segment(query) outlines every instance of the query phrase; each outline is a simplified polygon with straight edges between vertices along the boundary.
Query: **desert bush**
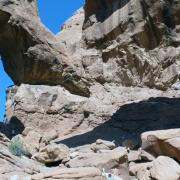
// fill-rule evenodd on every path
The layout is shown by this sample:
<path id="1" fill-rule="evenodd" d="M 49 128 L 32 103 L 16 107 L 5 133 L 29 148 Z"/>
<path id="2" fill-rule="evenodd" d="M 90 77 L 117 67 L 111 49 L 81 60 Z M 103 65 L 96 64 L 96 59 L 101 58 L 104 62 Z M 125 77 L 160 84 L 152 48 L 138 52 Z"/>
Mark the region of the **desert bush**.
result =
<path id="1" fill-rule="evenodd" d="M 16 156 L 20 156 L 24 155 L 27 156 L 28 154 L 27 148 L 25 147 L 21 139 L 19 138 L 21 137 L 16 136 L 13 138 L 12 139 L 8 147 L 9 151 L 14 155 Z"/>

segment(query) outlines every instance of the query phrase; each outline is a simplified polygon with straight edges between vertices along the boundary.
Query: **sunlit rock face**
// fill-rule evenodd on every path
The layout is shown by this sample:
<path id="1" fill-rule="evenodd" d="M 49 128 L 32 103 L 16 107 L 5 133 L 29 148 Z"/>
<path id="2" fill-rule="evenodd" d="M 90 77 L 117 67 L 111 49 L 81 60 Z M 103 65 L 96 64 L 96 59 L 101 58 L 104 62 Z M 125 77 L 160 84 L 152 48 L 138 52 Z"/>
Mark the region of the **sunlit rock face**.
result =
<path id="1" fill-rule="evenodd" d="M 165 90 L 166 89 L 176 82 L 179 77 L 179 57 L 180 53 L 179 44 L 179 38 L 180 18 L 178 14 L 180 13 L 180 5 L 179 1 L 163 1 L 127 0 L 119 1 L 115 0 L 97 1 L 93 1 L 87 0 L 85 6 L 85 20 L 83 24 L 83 38 L 86 43 L 88 49 L 95 49 L 98 51 L 97 55 L 99 58 L 93 65 L 93 67 L 97 67 L 101 66 L 101 70 L 97 69 L 101 72 L 101 82 L 112 82 L 127 86 L 146 86 Z M 92 64 L 85 69 L 92 69 Z M 94 72 L 92 74 L 93 77 Z"/>

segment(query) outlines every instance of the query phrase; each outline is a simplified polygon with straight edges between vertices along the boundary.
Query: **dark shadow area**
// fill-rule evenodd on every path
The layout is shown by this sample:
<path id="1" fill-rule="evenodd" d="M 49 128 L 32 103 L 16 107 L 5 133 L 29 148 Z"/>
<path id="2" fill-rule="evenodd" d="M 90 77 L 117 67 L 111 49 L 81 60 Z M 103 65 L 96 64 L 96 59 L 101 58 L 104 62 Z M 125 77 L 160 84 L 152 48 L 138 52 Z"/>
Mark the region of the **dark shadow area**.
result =
<path id="1" fill-rule="evenodd" d="M 54 162 L 45 164 L 45 166 L 50 168 L 54 167 L 58 167 L 62 162 L 63 161 L 58 161 Z"/>
<path id="2" fill-rule="evenodd" d="M 113 115 L 110 119 L 103 124 L 95 128 L 89 132 L 71 137 L 58 142 L 56 143 L 61 143 L 65 144 L 70 147 L 75 147 L 83 145 L 90 144 L 94 142 L 98 139 L 102 139 L 106 140 L 111 141 L 115 140 L 116 145 L 121 145 L 124 140 L 131 139 L 137 139 L 140 144 L 140 137 L 141 133 L 148 131 L 155 130 L 160 130 L 176 128 L 180 128 L 180 98 L 174 98 L 158 97 L 156 98 L 151 98 L 147 100 L 136 103 L 127 104 L 120 107 Z"/>
<path id="3" fill-rule="evenodd" d="M 174 17 L 175 17 L 173 13 L 173 1 L 167 1 L 163 6 L 163 16 L 164 24 L 169 28 L 174 29 L 175 27 L 175 21 Z"/>
<path id="4" fill-rule="evenodd" d="M 11 121 L 5 122 L 0 122 L 0 133 L 3 133 L 4 134 L 10 139 L 17 135 L 22 133 L 25 128 L 21 121 L 18 119 L 16 119 L 18 118 L 14 116 L 9 120 Z"/>

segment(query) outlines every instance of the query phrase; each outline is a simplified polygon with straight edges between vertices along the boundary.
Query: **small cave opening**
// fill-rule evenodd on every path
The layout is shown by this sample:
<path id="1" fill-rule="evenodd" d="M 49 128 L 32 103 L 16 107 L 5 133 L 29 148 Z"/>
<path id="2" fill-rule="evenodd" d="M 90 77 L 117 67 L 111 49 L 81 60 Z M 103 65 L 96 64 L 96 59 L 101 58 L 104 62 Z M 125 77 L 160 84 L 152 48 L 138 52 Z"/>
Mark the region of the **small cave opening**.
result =
<path id="1" fill-rule="evenodd" d="M 63 162 L 61 161 L 55 161 L 57 162 L 46 163 L 45 166 L 51 168 L 52 167 L 56 167 L 61 166 L 59 165 Z"/>

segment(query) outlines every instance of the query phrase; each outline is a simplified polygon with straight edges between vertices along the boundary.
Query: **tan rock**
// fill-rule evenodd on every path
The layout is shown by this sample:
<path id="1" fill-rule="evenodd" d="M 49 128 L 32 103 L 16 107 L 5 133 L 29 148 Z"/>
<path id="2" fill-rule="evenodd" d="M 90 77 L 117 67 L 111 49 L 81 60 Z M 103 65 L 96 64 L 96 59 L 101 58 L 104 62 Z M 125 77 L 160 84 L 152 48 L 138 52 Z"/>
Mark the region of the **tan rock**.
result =
<path id="1" fill-rule="evenodd" d="M 157 155 L 163 155 L 167 156 L 180 160 L 180 129 L 169 129 L 171 130 L 166 130 L 154 131 L 146 132 L 141 135 L 142 143 L 142 148 L 146 150 Z"/>
<path id="2" fill-rule="evenodd" d="M 32 157 L 32 159 L 33 159 L 45 164 L 56 162 L 62 161 L 62 160 L 68 156 L 69 152 L 69 148 L 66 146 L 62 144 L 49 144 L 49 145 L 40 150 L 40 152 L 39 152 Z"/>
<path id="3" fill-rule="evenodd" d="M 149 180 L 153 179 L 162 180 L 171 180 L 169 179 L 175 180 L 179 180 L 180 176 L 180 166 L 177 162 L 170 158 L 165 156 L 159 156 L 159 157 L 151 162 L 146 163 L 134 164 L 130 164 L 130 175 L 134 175 L 134 176 L 138 177 L 139 180 Z"/>
<path id="4" fill-rule="evenodd" d="M 36 4 L 36 1 L 32 1 L 22 2 L 15 0 L 12 1 L 8 0 L 3 0 L 0 4 L 0 8 L 1 12 L 0 17 L 2 24 L 1 29 L 0 40 L 1 44 L 0 49 L 0 53 L 3 57 L 3 64 L 7 72 L 10 76 L 15 84 L 27 83 L 25 84 L 38 84 L 57 85 L 61 85 L 65 87 L 73 93 L 82 95 L 89 96 L 89 91 L 86 83 L 81 80 L 81 75 L 77 73 L 76 69 L 71 60 L 66 53 L 64 47 L 63 49 L 62 43 L 58 42 L 54 35 L 42 24 L 38 16 L 38 12 Z M 14 34 L 10 29 L 16 28 L 16 33 Z M 10 66 L 10 62 L 13 63 L 12 66 L 17 68 L 13 68 Z M 28 41 L 24 40 L 28 37 Z M 14 59 L 13 62 L 9 59 Z M 6 37 L 10 37 L 7 40 Z M 27 47 L 24 49 L 25 45 Z"/>
<path id="5" fill-rule="evenodd" d="M 121 164 L 125 163 L 127 160 L 127 152 L 125 148 L 116 148 L 115 150 L 109 151 L 105 153 L 83 153 L 67 162 L 66 165 L 68 167 L 74 168 L 81 167 L 96 167 L 100 169 L 102 169 L 104 168 L 108 170 L 113 169 L 113 168 L 118 166 Z"/>
<path id="6" fill-rule="evenodd" d="M 155 161 L 154 159 L 153 164 L 150 170 L 151 176 L 153 179 L 162 180 L 179 180 L 180 178 L 180 166 L 177 162 L 172 159 L 168 157 L 162 156 L 158 157 Z"/>
<path id="7" fill-rule="evenodd" d="M 136 164 L 132 163 L 134 164 L 130 164 L 130 168 L 129 169 L 130 175 L 138 177 L 139 180 L 151 180 L 149 169 L 152 167 L 152 162 L 148 162 L 150 163 L 144 163 Z"/>
<path id="8" fill-rule="evenodd" d="M 145 162 L 144 161 L 150 162 L 148 161 L 152 161 L 156 158 L 154 156 L 143 150 L 134 151 L 132 149 L 128 154 L 128 161 L 130 162 L 141 161 Z"/>
<path id="9" fill-rule="evenodd" d="M 41 173 L 36 175 L 29 176 L 30 180 L 40 180 L 44 179 L 49 178 L 53 180 L 53 179 L 57 179 L 76 180 L 82 179 L 83 180 L 100 180 L 101 178 L 101 171 L 99 169 L 92 167 L 87 167 L 85 168 L 71 168 L 59 169 L 53 170 L 50 172 Z"/>
<path id="10" fill-rule="evenodd" d="M 91 145 L 91 149 L 95 152 L 99 151 L 100 150 L 111 150 L 115 149 L 116 145 L 112 142 L 99 139 L 96 141 L 97 142 Z"/>
<path id="11" fill-rule="evenodd" d="M 42 136 L 42 135 L 37 132 L 32 130 L 33 131 L 29 131 L 29 132 L 25 138 L 23 138 L 23 142 L 24 142 L 27 148 L 31 155 L 32 156 L 39 151 L 40 147 L 40 143 Z"/>

